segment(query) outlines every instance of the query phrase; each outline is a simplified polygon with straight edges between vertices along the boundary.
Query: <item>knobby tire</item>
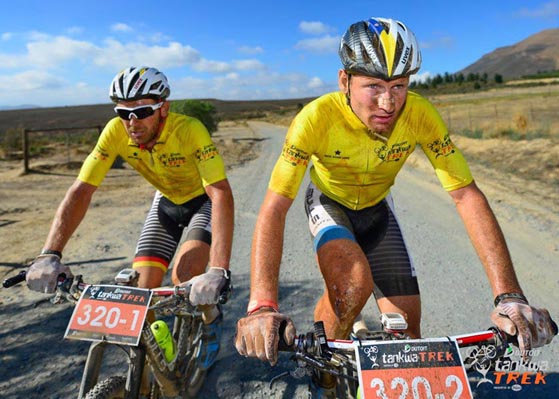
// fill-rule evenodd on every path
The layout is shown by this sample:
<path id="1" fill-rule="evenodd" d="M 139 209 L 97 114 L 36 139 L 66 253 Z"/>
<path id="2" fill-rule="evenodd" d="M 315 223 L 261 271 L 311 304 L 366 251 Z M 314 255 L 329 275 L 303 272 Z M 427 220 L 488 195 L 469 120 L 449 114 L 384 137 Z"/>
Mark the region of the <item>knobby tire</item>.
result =
<path id="1" fill-rule="evenodd" d="M 202 321 L 199 319 L 191 319 L 189 321 L 191 330 L 186 341 L 188 349 L 188 355 L 185 359 L 185 364 L 183 370 L 184 385 L 183 388 L 183 398 L 195 398 L 202 387 L 204 383 L 207 372 L 207 370 L 203 370 L 198 366 L 197 357 L 198 352 L 201 350 L 201 329 Z"/>
<path id="2" fill-rule="evenodd" d="M 120 399 L 124 398 L 125 387 L 126 381 L 126 377 L 122 376 L 111 376 L 101 381 L 94 386 L 86 395 L 85 399 Z"/>

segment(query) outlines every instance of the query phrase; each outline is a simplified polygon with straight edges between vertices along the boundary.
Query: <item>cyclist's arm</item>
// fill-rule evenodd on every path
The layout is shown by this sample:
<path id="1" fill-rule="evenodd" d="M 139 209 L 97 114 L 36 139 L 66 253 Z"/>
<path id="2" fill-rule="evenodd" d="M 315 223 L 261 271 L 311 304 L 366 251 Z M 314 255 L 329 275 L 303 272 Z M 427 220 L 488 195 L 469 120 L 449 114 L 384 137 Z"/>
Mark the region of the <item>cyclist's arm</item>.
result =
<path id="1" fill-rule="evenodd" d="M 205 190 L 212 202 L 212 218 L 211 222 L 212 228 L 212 241 L 210 253 L 210 266 L 229 269 L 229 265 L 232 247 L 234 220 L 234 202 L 231 188 L 229 182 L 225 179 L 212 184 L 205 187 Z"/>
<path id="2" fill-rule="evenodd" d="M 522 293 L 503 234 L 496 218 L 486 198 L 476 184 L 473 182 L 465 187 L 449 192 L 454 201 L 475 249 L 484 267 L 493 291 L 494 297 L 500 294 L 513 292 Z"/>
<path id="3" fill-rule="evenodd" d="M 277 303 L 278 298 L 279 272 L 283 246 L 286 215 L 293 201 L 293 200 L 270 190 L 268 190 L 260 210 L 257 220 L 253 237 L 251 259 L 251 284 L 250 303 L 253 301 L 271 301 Z"/>
<path id="4" fill-rule="evenodd" d="M 56 250 L 62 252 L 68 241 L 83 219 L 89 206 L 93 194 L 97 188 L 96 186 L 86 183 L 76 179 L 65 195 L 57 210 L 44 246 L 45 249 Z"/>

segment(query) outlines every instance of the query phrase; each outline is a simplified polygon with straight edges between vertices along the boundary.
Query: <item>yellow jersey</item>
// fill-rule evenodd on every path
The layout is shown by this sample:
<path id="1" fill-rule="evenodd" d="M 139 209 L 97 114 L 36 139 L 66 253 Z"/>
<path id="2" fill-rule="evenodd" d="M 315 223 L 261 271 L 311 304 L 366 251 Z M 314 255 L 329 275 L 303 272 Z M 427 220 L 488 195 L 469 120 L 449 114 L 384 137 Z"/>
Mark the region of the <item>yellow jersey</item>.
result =
<path id="1" fill-rule="evenodd" d="M 289 128 L 281 154 L 275 165 L 269 184 L 269 189 L 294 200 L 308 165 L 311 160 L 310 179 L 325 195 L 351 209 L 358 210 L 377 204 L 387 195 L 405 161 L 418 145 L 422 148 L 432 165 L 443 187 L 448 191 L 464 187 L 473 181 L 467 162 L 451 140 L 444 122 L 435 108 L 428 100 L 413 92 L 408 92 L 406 103 L 387 141 L 376 138 L 351 110 L 343 93 L 337 92 L 324 95 L 306 105 L 294 119 Z"/>
<path id="2" fill-rule="evenodd" d="M 205 193 L 204 187 L 225 179 L 226 175 L 223 161 L 205 126 L 198 119 L 170 112 L 167 117 L 161 134 L 152 150 L 142 149 L 130 139 L 120 118 L 116 117 L 109 121 L 101 134 L 96 146 L 86 159 L 77 179 L 95 186 L 99 186 L 116 158 L 120 156 L 166 197 L 176 204 L 180 204 Z"/>

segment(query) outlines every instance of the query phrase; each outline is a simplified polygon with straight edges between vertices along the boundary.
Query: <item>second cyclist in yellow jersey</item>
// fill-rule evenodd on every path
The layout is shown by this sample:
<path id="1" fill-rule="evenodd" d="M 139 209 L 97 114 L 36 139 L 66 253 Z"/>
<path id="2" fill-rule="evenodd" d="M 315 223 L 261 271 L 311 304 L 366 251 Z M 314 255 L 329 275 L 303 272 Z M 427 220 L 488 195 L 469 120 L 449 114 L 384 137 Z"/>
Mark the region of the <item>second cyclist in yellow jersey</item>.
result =
<path id="1" fill-rule="evenodd" d="M 389 137 L 372 134 L 352 111 L 343 93 L 338 92 L 325 95 L 310 103 L 299 113 L 290 126 L 281 155 L 273 171 L 269 186 L 270 190 L 294 200 L 308 164 L 311 160 L 310 179 L 325 195 L 351 209 L 358 210 L 377 204 L 386 197 L 398 173 L 411 153 L 420 145 L 432 164 L 443 187 L 448 191 L 463 187 L 471 183 L 472 179 L 467 163 L 460 152 L 451 141 L 446 126 L 431 103 L 413 92 L 408 92 L 406 104 Z"/>
<path id="2" fill-rule="evenodd" d="M 129 67 L 118 73 L 110 84 L 109 96 L 114 103 L 117 116 L 109 121 L 101 134 L 95 147 L 85 161 L 79 175 L 60 204 L 41 255 L 34 261 L 27 274 L 27 283 L 34 290 L 48 292 L 54 290 L 59 273 L 71 276 L 71 270 L 60 261 L 64 247 L 85 216 L 93 195 L 119 155 L 157 189 L 137 243 L 132 267 L 139 272 L 138 287 L 151 288 L 160 286 L 172 260 L 172 283 L 190 286 L 190 300 L 193 305 L 200 305 L 204 321 L 202 342 L 196 356 L 201 368 L 206 369 L 213 366 L 220 346 L 222 315 L 216 301 L 229 284 L 230 274 L 229 270 L 234 224 L 234 206 L 231 188 L 227 179 L 223 162 L 205 126 L 195 118 L 170 112 L 170 88 L 166 76 L 154 67 Z"/>

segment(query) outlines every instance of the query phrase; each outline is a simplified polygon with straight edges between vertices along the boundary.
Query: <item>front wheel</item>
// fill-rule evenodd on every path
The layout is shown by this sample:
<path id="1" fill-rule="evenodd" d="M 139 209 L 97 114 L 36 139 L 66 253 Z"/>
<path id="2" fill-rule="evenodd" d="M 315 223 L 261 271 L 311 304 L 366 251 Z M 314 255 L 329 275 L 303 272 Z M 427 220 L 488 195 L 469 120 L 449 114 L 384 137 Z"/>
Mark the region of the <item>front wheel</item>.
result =
<path id="1" fill-rule="evenodd" d="M 126 377 L 122 376 L 112 376 L 103 380 L 98 383 L 89 391 L 85 397 L 85 399 L 123 399 L 125 391 Z"/>
<path id="2" fill-rule="evenodd" d="M 188 385 L 186 389 L 187 398 L 192 398 L 196 397 L 204 382 L 208 370 L 203 370 L 197 367 L 197 368 L 193 370 L 190 376 L 188 381 Z"/>

